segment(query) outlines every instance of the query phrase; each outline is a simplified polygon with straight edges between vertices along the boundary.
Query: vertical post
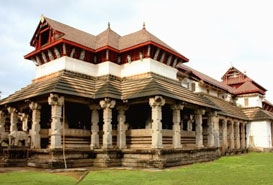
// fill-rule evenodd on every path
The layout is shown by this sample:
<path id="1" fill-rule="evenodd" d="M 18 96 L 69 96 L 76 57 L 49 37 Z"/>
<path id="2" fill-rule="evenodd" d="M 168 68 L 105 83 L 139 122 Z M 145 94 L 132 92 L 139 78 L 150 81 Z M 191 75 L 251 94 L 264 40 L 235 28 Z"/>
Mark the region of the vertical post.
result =
<path id="1" fill-rule="evenodd" d="M 246 130 L 245 131 L 246 127 L 246 122 L 243 122 L 241 128 L 241 149 L 245 149 L 246 147 L 246 134 L 245 136 Z"/>
<path id="2" fill-rule="evenodd" d="M 210 147 L 214 146 L 214 142 L 213 129 L 213 123 L 214 125 L 212 117 L 214 116 L 212 112 L 211 112 L 209 113 L 208 114 L 208 123 L 207 121 L 208 127 L 208 137 L 207 146 Z"/>
<path id="3" fill-rule="evenodd" d="M 214 117 L 214 142 L 216 147 L 220 147 L 220 134 L 219 131 L 220 133 L 219 128 L 219 118 L 218 117 Z"/>
<path id="4" fill-rule="evenodd" d="M 29 106 L 32 111 L 32 127 L 30 131 L 31 141 L 31 148 L 41 148 L 40 128 L 41 113 L 40 112 L 41 107 L 38 103 L 34 102 L 31 102 L 29 105 Z"/>
<path id="5" fill-rule="evenodd" d="M 12 107 L 8 107 L 8 111 L 10 114 L 10 133 L 12 133 L 14 131 L 18 131 L 17 125 L 18 121 L 18 113 L 16 109 Z"/>
<path id="6" fill-rule="evenodd" d="M 187 122 L 187 131 L 192 131 L 193 127 L 194 117 L 194 115 L 189 115 L 189 118 Z"/>
<path id="7" fill-rule="evenodd" d="M 230 149 L 234 149 L 234 122 L 232 121 L 229 123 L 231 124 L 230 127 Z"/>
<path id="8" fill-rule="evenodd" d="M 29 131 L 28 130 L 28 115 L 26 113 L 22 113 L 19 117 L 22 122 L 22 130 L 25 132 Z"/>
<path id="9" fill-rule="evenodd" d="M 88 108 L 90 108 L 92 112 L 91 113 L 91 139 L 90 137 L 91 141 L 90 148 L 91 150 L 97 148 L 99 148 L 99 125 L 98 127 L 99 119 L 99 114 L 98 110 L 100 109 L 100 106 L 96 104 L 92 104 L 88 106 L 90 107 Z"/>
<path id="10" fill-rule="evenodd" d="M 215 137 L 217 137 L 217 133 L 215 131 L 217 130 L 215 130 L 217 122 L 216 117 L 217 119 L 217 113 L 215 110 L 214 112 L 210 112 L 208 115 L 208 147 L 212 147 L 216 146 L 217 138 Z M 218 143 L 219 143 L 219 133 L 218 135 Z M 219 132 L 219 128 L 218 126 L 218 130 Z M 217 144 L 218 145 L 220 144 Z"/>
<path id="11" fill-rule="evenodd" d="M 149 103 L 152 109 L 152 144 L 152 148 L 158 149 L 163 147 L 162 138 L 162 121 L 161 123 L 162 115 L 162 107 L 165 103 L 165 99 L 164 99 L 160 96 L 155 96 L 154 98 L 150 98 L 149 101 Z"/>
<path id="12" fill-rule="evenodd" d="M 111 125 L 112 119 L 112 108 L 114 108 L 116 103 L 116 101 L 114 100 L 108 99 L 110 98 L 105 98 L 105 100 L 101 100 L 100 103 L 101 108 L 103 109 L 103 122 L 104 120 L 103 129 L 103 133 L 104 131 L 103 138 L 103 148 L 105 149 L 112 148 L 112 123 Z"/>
<path id="13" fill-rule="evenodd" d="M 183 108 L 183 105 L 177 104 L 175 104 L 171 106 L 171 108 L 173 111 L 173 147 L 176 148 L 182 148 L 181 141 L 181 125 L 180 127 L 181 117 L 180 112 Z"/>
<path id="14" fill-rule="evenodd" d="M 195 116 L 196 132 L 196 146 L 201 148 L 202 146 L 203 148 L 203 135 L 202 120 L 202 116 L 205 112 L 206 111 L 202 109 L 199 109 L 195 110 Z"/>
<path id="15" fill-rule="evenodd" d="M 234 125 L 236 126 L 234 126 L 235 128 L 234 134 L 235 136 L 235 149 L 240 149 L 240 124 L 237 120 Z"/>
<path id="16" fill-rule="evenodd" d="M 118 128 L 117 143 L 118 147 L 121 149 L 127 148 L 126 145 L 126 131 L 128 128 L 128 127 L 125 123 L 126 120 L 125 111 L 128 110 L 128 106 L 126 105 L 119 105 L 118 107 L 117 105 L 118 114 L 118 118 L 117 116 L 118 121 L 118 125 L 117 130 Z"/>
<path id="17" fill-rule="evenodd" d="M 223 119 L 222 122 L 222 150 L 225 151 L 226 151 L 227 147 L 228 147 L 227 144 L 228 143 L 227 138 L 227 120 Z"/>
<path id="18" fill-rule="evenodd" d="M 52 120 L 51 125 L 51 131 L 50 136 L 51 134 L 51 139 L 50 148 L 53 149 L 58 148 L 62 148 L 61 135 L 61 130 L 62 126 L 61 122 L 62 114 L 62 107 L 64 103 L 64 97 L 60 97 L 56 94 L 50 94 L 49 98 L 48 96 L 48 102 L 50 106 L 51 104 L 51 116 Z"/>
<path id="19" fill-rule="evenodd" d="M 0 110 L 0 134 L 4 132 L 5 132 L 5 127 L 6 113 L 5 115 L 4 111 Z"/>

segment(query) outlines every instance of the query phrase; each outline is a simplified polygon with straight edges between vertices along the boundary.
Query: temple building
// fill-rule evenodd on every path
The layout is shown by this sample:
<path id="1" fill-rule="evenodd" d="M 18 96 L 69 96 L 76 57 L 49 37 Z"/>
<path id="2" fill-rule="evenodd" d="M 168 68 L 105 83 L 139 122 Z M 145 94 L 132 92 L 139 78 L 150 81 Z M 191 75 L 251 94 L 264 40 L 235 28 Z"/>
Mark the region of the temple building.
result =
<path id="1" fill-rule="evenodd" d="M 272 135 L 273 105 L 264 98 L 267 90 L 232 66 L 224 75 L 221 82 L 185 65 L 190 60 L 151 33 L 144 26 L 141 30 L 122 36 L 113 31 L 109 23 L 106 30 L 97 35 L 93 35 L 74 28 L 46 17 L 42 16 L 30 42 L 35 50 L 25 55 L 25 59 L 32 61 L 36 66 L 36 74 L 31 84 L 0 100 L 0 121 L 1 149 L 3 153 L 2 166 L 30 166 L 44 168 L 83 167 L 107 167 L 120 166 L 124 167 L 163 168 L 213 160 L 225 155 L 247 152 L 251 148 L 264 150 L 272 148 Z"/>

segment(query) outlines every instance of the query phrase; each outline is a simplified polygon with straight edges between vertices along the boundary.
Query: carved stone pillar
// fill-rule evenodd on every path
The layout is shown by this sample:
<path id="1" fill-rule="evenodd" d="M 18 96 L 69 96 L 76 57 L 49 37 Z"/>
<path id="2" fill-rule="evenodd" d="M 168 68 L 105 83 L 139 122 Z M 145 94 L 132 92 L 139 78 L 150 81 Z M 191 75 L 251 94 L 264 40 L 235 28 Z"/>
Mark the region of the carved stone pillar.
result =
<path id="1" fill-rule="evenodd" d="M 240 123 L 237 121 L 236 123 L 235 121 L 234 128 L 235 126 L 234 131 L 235 143 L 235 147 L 236 149 L 240 149 Z"/>
<path id="2" fill-rule="evenodd" d="M 193 127 L 194 117 L 194 115 L 189 115 L 189 118 L 187 122 L 187 131 L 192 131 Z"/>
<path id="3" fill-rule="evenodd" d="M 214 117 L 215 121 L 213 122 L 215 123 L 214 126 L 214 142 L 216 147 L 220 147 L 220 137 L 219 122 L 219 118 L 218 117 Z"/>
<path id="4" fill-rule="evenodd" d="M 31 141 L 31 148 L 37 148 L 37 149 L 41 148 L 41 143 L 40 130 L 41 111 L 40 113 L 41 107 L 42 106 L 35 102 L 31 102 L 29 105 L 29 106 L 32 111 L 32 127 L 30 131 Z"/>
<path id="5" fill-rule="evenodd" d="M 228 144 L 227 138 L 228 140 L 227 135 L 227 121 L 224 119 L 220 120 L 222 121 L 222 151 L 226 151 L 227 147 L 227 142 Z"/>
<path id="6" fill-rule="evenodd" d="M 212 116 L 213 117 L 214 116 L 212 112 L 211 111 L 208 115 L 208 122 L 207 120 L 208 128 L 208 135 L 207 142 L 207 146 L 210 147 L 214 146 L 214 142 L 213 127 L 213 123 L 214 125 L 213 120 Z"/>
<path id="7" fill-rule="evenodd" d="M 0 110 L 0 134 L 3 132 L 5 132 L 5 127 L 6 113 L 5 115 L 4 111 Z"/>
<path id="8" fill-rule="evenodd" d="M 93 104 L 89 105 L 89 107 L 90 108 L 92 112 L 91 113 L 91 140 L 90 149 L 100 148 L 99 147 L 99 124 L 98 126 L 99 120 L 99 114 L 98 109 L 99 111 L 100 107 L 98 104 Z"/>
<path id="9" fill-rule="evenodd" d="M 104 120 L 103 129 L 103 133 L 104 131 L 103 138 L 103 148 L 105 149 L 112 148 L 112 123 L 111 125 L 112 119 L 112 108 L 114 108 L 116 103 L 116 101 L 114 100 L 108 99 L 110 98 L 105 98 L 105 100 L 101 100 L 100 103 L 101 108 L 103 109 L 103 122 Z"/>
<path id="10" fill-rule="evenodd" d="M 160 96 L 155 96 L 155 98 L 151 98 L 149 99 L 149 103 L 152 109 L 152 144 L 152 148 L 158 148 L 158 149 L 163 147 L 162 138 L 162 121 L 161 123 L 162 115 L 162 107 L 165 103 L 165 99 L 164 99 Z"/>
<path id="11" fill-rule="evenodd" d="M 118 107 L 117 105 L 118 114 L 118 118 L 117 116 L 118 122 L 117 130 L 118 128 L 117 143 L 118 147 L 121 149 L 127 148 L 126 143 L 126 131 L 128 128 L 128 127 L 125 123 L 126 120 L 125 111 L 128 110 L 128 106 L 126 105 L 119 105 Z"/>
<path id="12" fill-rule="evenodd" d="M 245 136 L 246 131 L 245 129 L 246 127 L 246 123 L 248 122 L 243 122 L 241 128 L 241 149 L 245 149 L 246 147 L 246 134 Z"/>
<path id="13" fill-rule="evenodd" d="M 205 110 L 201 109 L 197 109 L 199 110 L 195 110 L 195 116 L 196 132 L 196 146 L 199 147 L 203 147 L 203 135 L 202 120 L 202 116 L 205 112 Z"/>
<path id="14" fill-rule="evenodd" d="M 10 114 L 10 132 L 17 131 L 18 131 L 17 125 L 18 121 L 18 113 L 16 109 L 12 107 L 8 107 L 8 111 Z"/>
<path id="15" fill-rule="evenodd" d="M 234 149 L 234 122 L 232 121 L 230 121 L 229 130 L 228 129 L 229 141 L 229 145 L 230 149 Z"/>
<path id="16" fill-rule="evenodd" d="M 182 147 L 181 142 L 181 128 L 180 124 L 181 120 L 181 116 L 180 113 L 183 108 L 183 105 L 177 104 L 173 105 L 172 104 L 171 108 L 173 111 L 173 147 L 176 148 L 180 148 Z"/>
<path id="17" fill-rule="evenodd" d="M 51 125 L 51 134 L 50 132 L 51 137 L 50 148 L 54 149 L 55 148 L 62 148 L 61 135 L 61 130 L 62 126 L 61 122 L 62 114 L 62 107 L 64 103 L 64 97 L 59 97 L 58 95 L 54 94 L 50 94 L 48 101 L 49 105 L 51 105 L 51 116 L 52 120 Z"/>
<path id="18" fill-rule="evenodd" d="M 28 131 L 28 115 L 24 113 L 22 113 L 22 115 L 21 113 L 19 117 L 22 122 L 22 130 L 26 132 Z"/>
<path id="19" fill-rule="evenodd" d="M 217 137 L 217 133 L 214 131 L 216 131 L 215 129 L 217 122 L 217 113 L 215 110 L 214 112 L 210 112 L 208 115 L 208 147 L 212 147 L 216 146 L 217 138 L 215 138 L 215 136 Z M 218 144 L 219 142 L 219 126 L 218 128 Z"/>

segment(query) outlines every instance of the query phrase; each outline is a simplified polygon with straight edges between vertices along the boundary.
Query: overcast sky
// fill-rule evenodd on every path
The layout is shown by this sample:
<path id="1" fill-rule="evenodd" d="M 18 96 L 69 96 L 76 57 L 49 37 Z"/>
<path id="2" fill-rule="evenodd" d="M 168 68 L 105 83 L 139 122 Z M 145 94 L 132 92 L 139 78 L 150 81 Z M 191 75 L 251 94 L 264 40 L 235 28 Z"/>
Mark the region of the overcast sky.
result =
<path id="1" fill-rule="evenodd" d="M 41 14 L 55 20 L 90 33 L 96 35 L 105 30 L 109 21 L 113 30 L 121 35 L 125 35 L 140 30 L 145 22 L 146 29 L 186 57 L 190 59 L 187 65 L 220 81 L 223 75 L 231 65 L 244 72 L 251 78 L 268 90 L 266 96 L 269 101 L 273 102 L 273 20 L 272 1 L 268 0 L 165 0 L 137 0 L 133 1 L 125 0 L 48 0 L 41 1 L 37 0 L 0 0 L 0 55 L 0 85 L 1 97 L 3 98 L 30 84 L 35 74 L 35 66 L 33 62 L 24 59 L 24 55 L 34 50 L 29 43 L 40 20 Z"/>

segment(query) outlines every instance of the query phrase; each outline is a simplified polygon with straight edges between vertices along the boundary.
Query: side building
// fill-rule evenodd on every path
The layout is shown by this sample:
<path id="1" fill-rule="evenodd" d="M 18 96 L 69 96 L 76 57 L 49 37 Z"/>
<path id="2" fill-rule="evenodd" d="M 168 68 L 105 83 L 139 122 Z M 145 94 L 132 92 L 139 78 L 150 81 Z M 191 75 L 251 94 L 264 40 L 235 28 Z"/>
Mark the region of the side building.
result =
<path id="1" fill-rule="evenodd" d="M 240 71 L 234 67 L 231 67 L 224 75 L 222 78 L 224 84 L 229 85 L 233 90 L 233 94 L 235 95 L 236 101 L 237 106 L 241 107 L 243 111 L 249 119 L 246 129 L 247 135 L 247 145 L 250 149 L 263 151 L 264 150 L 272 150 L 273 132 L 273 105 L 269 101 L 265 99 L 266 89 L 253 80 L 245 74 Z"/>
<path id="2" fill-rule="evenodd" d="M 141 30 L 127 35 L 121 36 L 112 30 L 109 24 L 106 30 L 96 36 L 42 16 L 35 31 L 30 43 L 35 49 L 24 57 L 36 64 L 36 75 L 31 84 L 21 89 L 0 101 L 0 120 L 1 148 L 4 152 L 3 161 L 4 166 L 13 166 L 17 165 L 47 168 L 56 168 L 85 166 L 106 167 L 116 166 L 133 167 L 151 167 L 162 168 L 213 160 L 223 155 L 239 153 L 247 151 L 247 126 L 250 120 L 244 110 L 236 104 L 233 88 L 187 67 L 183 64 L 190 61 L 171 47 L 146 30 L 145 24 Z"/>

